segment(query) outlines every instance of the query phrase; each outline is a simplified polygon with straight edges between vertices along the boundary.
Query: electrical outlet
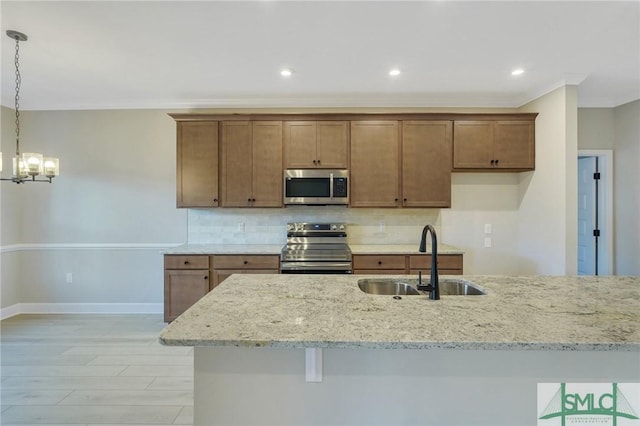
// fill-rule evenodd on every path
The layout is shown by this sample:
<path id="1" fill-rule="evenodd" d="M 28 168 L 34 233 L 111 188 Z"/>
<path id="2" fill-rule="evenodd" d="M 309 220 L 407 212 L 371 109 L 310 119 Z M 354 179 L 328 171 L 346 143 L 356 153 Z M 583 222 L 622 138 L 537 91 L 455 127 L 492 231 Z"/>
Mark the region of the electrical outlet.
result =
<path id="1" fill-rule="evenodd" d="M 71 272 L 67 272 L 69 273 L 66 273 L 66 283 L 72 283 L 73 281 L 73 274 Z"/>
<path id="2" fill-rule="evenodd" d="M 385 233 L 386 229 L 385 223 L 384 222 L 380 222 L 382 223 L 379 223 L 379 233 Z"/>
<path id="3" fill-rule="evenodd" d="M 491 234 L 492 232 L 492 225 L 490 224 L 485 224 L 484 227 L 484 233 L 487 234 Z"/>
<path id="4" fill-rule="evenodd" d="M 492 247 L 492 241 L 491 237 L 485 237 L 484 240 L 484 246 L 485 248 L 489 248 Z"/>
<path id="5" fill-rule="evenodd" d="M 245 226 L 244 222 L 239 222 L 237 225 L 237 231 L 240 232 L 244 232 L 245 230 Z"/>

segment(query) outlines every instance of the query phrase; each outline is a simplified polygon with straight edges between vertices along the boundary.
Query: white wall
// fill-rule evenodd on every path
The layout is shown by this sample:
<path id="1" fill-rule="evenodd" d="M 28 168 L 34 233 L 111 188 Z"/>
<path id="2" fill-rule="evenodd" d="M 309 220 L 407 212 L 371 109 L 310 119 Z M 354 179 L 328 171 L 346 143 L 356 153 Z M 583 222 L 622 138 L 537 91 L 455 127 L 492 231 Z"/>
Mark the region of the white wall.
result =
<path id="1" fill-rule="evenodd" d="M 19 253 L 9 251 L 7 248 L 14 246 L 22 241 L 21 235 L 22 231 L 22 191 L 18 185 L 7 182 L 0 182 L 0 247 L 0 304 L 0 308 L 13 305 L 21 301 L 20 284 L 21 258 Z M 15 122 L 15 115 L 14 110 L 4 107 L 0 107 L 1 119 L 1 151 L 3 155 L 3 170 L 2 177 L 9 177 L 12 172 L 11 158 L 15 151 L 15 125 L 11 125 Z"/>
<path id="2" fill-rule="evenodd" d="M 615 132 L 614 131 L 614 108 L 578 108 L 578 148 L 582 150 L 603 149 L 614 149 Z"/>
<path id="3" fill-rule="evenodd" d="M 615 273 L 619 275 L 640 275 L 640 100 L 616 107 L 614 113 L 615 137 L 614 164 L 614 224 L 616 237 L 615 242 Z"/>
<path id="4" fill-rule="evenodd" d="M 160 306 L 163 299 L 162 248 L 186 242 L 186 211 L 175 209 L 175 121 L 163 111 L 120 111 L 27 111 L 21 113 L 21 148 L 61 157 L 61 175 L 51 184 L 28 184 L 20 185 L 4 182 L 2 198 L 3 255 L 2 309 L 17 303 L 51 302 L 144 303 Z M 12 111 L 3 107 L 3 153 L 13 151 L 6 146 L 14 143 L 6 136 L 6 129 L 13 127 Z M 66 283 L 66 272 L 73 273 L 73 284 Z M 22 201 L 22 205 L 12 203 L 15 198 Z M 11 174 L 9 170 L 2 173 L 5 177 Z"/>
<path id="5" fill-rule="evenodd" d="M 520 258 L 519 272 L 523 274 L 549 274 L 554 275 L 575 274 L 577 270 L 577 91 L 575 86 L 566 86 L 555 90 L 523 106 L 522 111 L 539 113 L 536 122 L 536 172 L 521 173 L 519 177 L 520 193 L 520 205 L 518 217 L 518 254 Z"/>

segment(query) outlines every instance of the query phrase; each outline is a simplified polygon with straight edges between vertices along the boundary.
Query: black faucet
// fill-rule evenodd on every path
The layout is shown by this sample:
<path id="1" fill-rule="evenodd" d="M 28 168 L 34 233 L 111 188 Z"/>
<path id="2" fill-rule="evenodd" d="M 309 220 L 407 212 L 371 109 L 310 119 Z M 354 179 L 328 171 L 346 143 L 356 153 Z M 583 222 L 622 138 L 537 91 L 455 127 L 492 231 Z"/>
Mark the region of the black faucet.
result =
<path id="1" fill-rule="evenodd" d="M 432 225 L 426 225 L 423 229 L 419 248 L 419 252 L 426 253 L 426 236 L 429 231 L 431 235 L 431 246 L 432 250 L 431 257 L 431 273 L 429 285 L 422 285 L 421 272 L 419 273 L 418 290 L 425 291 L 429 291 L 429 300 L 439 300 L 440 298 L 437 265 L 437 238 L 435 230 Z"/>

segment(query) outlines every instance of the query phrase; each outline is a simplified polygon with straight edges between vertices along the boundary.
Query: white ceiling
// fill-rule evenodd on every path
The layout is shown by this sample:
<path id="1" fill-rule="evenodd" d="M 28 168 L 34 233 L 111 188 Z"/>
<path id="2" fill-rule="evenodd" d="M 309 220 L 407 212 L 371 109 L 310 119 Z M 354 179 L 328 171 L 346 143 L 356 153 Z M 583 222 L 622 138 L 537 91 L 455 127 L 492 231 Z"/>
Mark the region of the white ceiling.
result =
<path id="1" fill-rule="evenodd" d="M 529 1 L 470 2 L 456 1 L 285 1 L 160 1 L 69 1 L 1 1 L 0 6 L 2 33 L 2 105 L 14 107 L 14 41 L 4 34 L 8 28 L 26 33 L 30 40 L 20 44 L 22 82 L 21 109 L 74 109 L 308 106 L 312 107 L 369 106 L 456 106 L 517 107 L 563 84 L 578 84 L 579 107 L 612 107 L 640 98 L 640 1 L 585 1 Z M 285 79 L 278 74 L 283 66 L 295 69 L 293 76 Z M 392 79 L 387 73 L 393 66 L 403 70 L 401 75 Z M 522 76 L 511 77 L 512 68 L 525 68 Z"/>

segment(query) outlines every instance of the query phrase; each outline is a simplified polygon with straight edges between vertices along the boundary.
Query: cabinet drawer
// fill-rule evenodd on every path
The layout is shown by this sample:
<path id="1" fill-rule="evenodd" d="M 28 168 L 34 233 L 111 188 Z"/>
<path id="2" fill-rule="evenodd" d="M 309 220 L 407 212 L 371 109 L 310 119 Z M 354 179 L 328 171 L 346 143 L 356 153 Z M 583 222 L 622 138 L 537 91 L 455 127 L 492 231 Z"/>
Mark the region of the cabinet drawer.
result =
<path id="1" fill-rule="evenodd" d="M 397 269 L 357 269 L 353 271 L 353 275 L 404 275 L 406 271 Z"/>
<path id="2" fill-rule="evenodd" d="M 164 269 L 209 269 L 209 255 L 164 255 Z"/>
<path id="3" fill-rule="evenodd" d="M 406 267 L 405 256 L 401 255 L 357 255 L 353 257 L 353 270 L 390 270 L 395 269 L 404 271 Z"/>
<path id="4" fill-rule="evenodd" d="M 213 257 L 213 269 L 273 269 L 277 270 L 279 267 L 279 256 L 275 255 L 218 255 Z"/>
<path id="5" fill-rule="evenodd" d="M 438 255 L 438 269 L 441 270 L 463 270 L 463 260 L 462 255 L 454 254 L 456 255 Z M 431 254 L 426 255 L 414 255 L 410 256 L 409 265 L 410 263 L 410 269 L 431 269 Z"/>

